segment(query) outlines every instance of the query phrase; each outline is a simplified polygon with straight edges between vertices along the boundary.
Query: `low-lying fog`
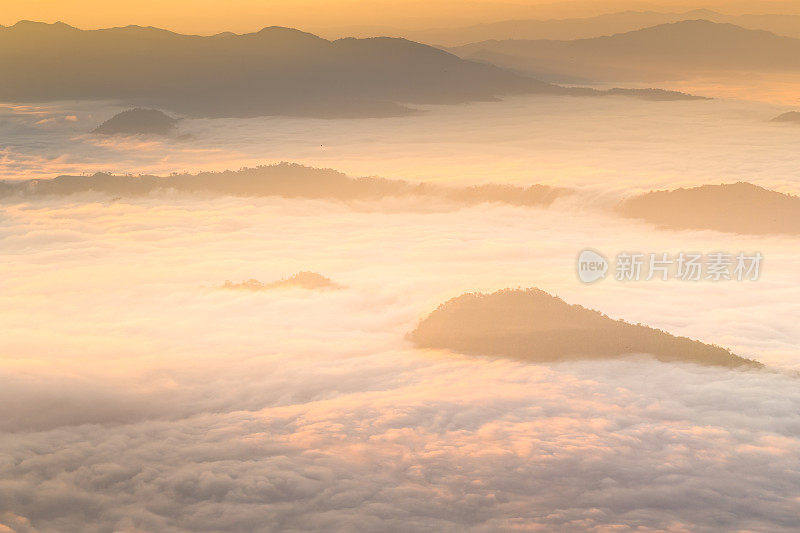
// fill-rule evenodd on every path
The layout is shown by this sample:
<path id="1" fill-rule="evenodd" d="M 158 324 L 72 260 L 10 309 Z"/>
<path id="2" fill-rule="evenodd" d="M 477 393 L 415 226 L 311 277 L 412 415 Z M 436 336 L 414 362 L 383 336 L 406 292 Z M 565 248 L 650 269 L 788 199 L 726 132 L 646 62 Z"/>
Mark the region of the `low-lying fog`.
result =
<path id="1" fill-rule="evenodd" d="M 0 267 L 0 352 L 4 357 L 0 403 L 3 504 L 45 531 L 87 530 L 85 524 L 122 531 L 321 529 L 462 530 L 466 527 L 490 531 L 518 526 L 580 529 L 619 525 L 712 530 L 739 528 L 789 530 L 797 525 L 800 433 L 800 394 L 792 370 L 800 369 L 796 238 L 740 238 L 713 233 L 663 233 L 607 215 L 492 206 L 417 213 L 391 203 L 361 211 L 321 201 L 238 198 L 203 199 L 174 196 L 111 203 L 98 195 L 4 206 L 0 228 L 4 259 Z M 632 359 L 542 366 L 413 350 L 404 338 L 420 318 L 448 298 L 466 291 L 533 285 L 607 313 L 721 345 L 764 362 L 776 371 L 746 372 Z M 760 250 L 767 259 L 759 282 L 603 282 L 585 287 L 574 276 L 575 253 L 588 245 L 611 254 L 621 250 Z M 304 270 L 319 272 L 347 288 L 340 290 L 233 291 L 220 289 L 223 280 L 276 280 Z"/>
<path id="2" fill-rule="evenodd" d="M 793 108 L 747 101 L 719 100 L 653 102 L 624 97 L 598 98 L 533 96 L 465 105 L 427 107 L 417 115 L 396 118 L 334 120 L 295 118 L 184 120 L 178 124 L 178 138 L 126 138 L 97 136 L 86 133 L 121 110 L 118 106 L 74 102 L 38 107 L 0 107 L 0 178 L 36 178 L 68 173 L 107 171 L 138 174 L 230 169 L 286 161 L 333 168 L 353 176 L 370 176 L 423 181 L 539 183 L 586 187 L 600 192 L 615 191 L 620 195 L 662 187 L 738 181 L 748 181 L 786 192 L 797 192 L 795 159 L 800 126 L 771 123 L 770 119 Z"/>
<path id="3" fill-rule="evenodd" d="M 634 530 L 637 526 L 675 531 L 796 530 L 800 513 L 800 340 L 797 238 L 661 231 L 563 198 L 547 209 L 486 205 L 458 209 L 395 199 L 353 205 L 277 198 L 216 198 L 165 192 L 143 199 L 113 199 L 98 194 L 5 201 L 0 206 L 0 523 L 16 531 L 355 531 Z M 2 174 L 14 178 L 98 170 L 142 172 L 219 169 L 288 160 L 365 175 L 433 181 L 543 183 L 586 187 L 600 193 L 745 180 L 796 193 L 796 150 L 800 129 L 767 122 L 786 108 L 726 101 L 653 103 L 624 99 L 528 99 L 432 109 L 430 113 L 399 119 L 332 121 L 276 119 L 186 121 L 178 127 L 194 138 L 181 141 L 98 139 L 83 134 L 118 109 L 88 106 L 49 108 L 46 115 L 4 109 Z M 743 371 L 656 362 L 646 358 L 541 365 L 412 349 L 405 337 L 437 305 L 464 292 L 519 286 L 543 290 L 610 315 L 722 346 L 767 364 L 766 371 Z M 574 271 L 577 253 L 588 246 L 602 252 L 759 251 L 766 257 L 758 282 L 579 282 Z M 338 290 L 233 291 L 220 288 L 226 280 L 271 282 L 312 270 L 342 287 Z"/>

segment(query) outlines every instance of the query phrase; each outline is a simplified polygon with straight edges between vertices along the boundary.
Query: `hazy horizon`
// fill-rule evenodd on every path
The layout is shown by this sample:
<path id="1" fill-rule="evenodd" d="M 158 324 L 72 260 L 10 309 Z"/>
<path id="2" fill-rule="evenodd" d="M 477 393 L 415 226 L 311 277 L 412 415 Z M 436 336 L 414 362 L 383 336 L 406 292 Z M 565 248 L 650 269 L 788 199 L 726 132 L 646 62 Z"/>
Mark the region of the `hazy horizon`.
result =
<path id="1" fill-rule="evenodd" d="M 21 20 L 34 20 L 52 23 L 59 21 L 85 29 L 95 29 L 133 24 L 160 27 L 174 31 L 209 35 L 229 31 L 240 33 L 252 32 L 268 26 L 286 26 L 308 31 L 326 32 L 356 30 L 360 27 L 386 28 L 396 30 L 423 30 L 447 27 L 452 28 L 481 23 L 511 20 L 540 20 L 588 17 L 625 11 L 682 12 L 698 9 L 708 9 L 731 15 L 754 14 L 785 14 L 800 15 L 800 3 L 796 0 L 679 0 L 675 1 L 619 0 L 596 2 L 588 0 L 574 0 L 559 2 L 551 0 L 518 0 L 514 1 L 472 0 L 465 2 L 451 0 L 419 1 L 382 0 L 366 6 L 356 0 L 272 0 L 268 2 L 253 0 L 234 0 L 221 7 L 211 2 L 199 3 L 182 0 L 168 5 L 150 0 L 114 9 L 95 0 L 82 0 L 65 5 L 54 0 L 39 2 L 35 5 L 21 0 L 8 0 L 0 17 L 0 25 L 9 26 Z"/>
<path id="2" fill-rule="evenodd" d="M 0 533 L 372 532 L 491 533 L 500 531 L 631 532 L 797 531 L 800 526 L 800 181 L 797 174 L 800 102 L 800 2 L 474 1 L 153 2 L 10 2 L 0 17 L 0 201 Z M 720 12 L 703 22 L 683 18 L 693 8 Z"/>
<path id="3" fill-rule="evenodd" d="M 7 158 L 0 161 L 0 179 L 30 179 L 99 172 L 167 175 L 173 172 L 223 171 L 286 161 L 319 168 L 332 168 L 353 177 L 371 176 L 414 182 L 471 185 L 483 183 L 539 184 L 580 188 L 599 194 L 620 191 L 614 197 L 661 188 L 746 181 L 784 192 L 798 194 L 792 159 L 800 129 L 792 124 L 772 123 L 771 119 L 794 107 L 778 104 L 721 99 L 679 102 L 655 102 L 619 97 L 605 99 L 535 95 L 457 106 L 424 106 L 421 113 L 404 117 L 329 120 L 309 118 L 267 117 L 248 119 L 182 119 L 174 137 L 99 136 L 88 133 L 122 108 L 110 103 L 64 103 L 6 108 L 0 131 L 13 142 L 7 144 Z M 643 135 L 656 125 L 658 142 Z M 691 164 L 674 157 L 675 153 L 685 154 Z M 737 150 L 743 143 L 753 146 L 749 152 Z"/>

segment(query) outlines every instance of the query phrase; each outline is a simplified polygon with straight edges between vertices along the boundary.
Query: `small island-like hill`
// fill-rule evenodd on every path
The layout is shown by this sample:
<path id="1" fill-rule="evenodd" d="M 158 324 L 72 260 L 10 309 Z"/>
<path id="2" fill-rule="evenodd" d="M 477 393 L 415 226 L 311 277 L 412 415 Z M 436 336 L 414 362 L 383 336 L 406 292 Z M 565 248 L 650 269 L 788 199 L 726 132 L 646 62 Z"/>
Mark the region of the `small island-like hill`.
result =
<path id="1" fill-rule="evenodd" d="M 725 348 L 670 334 L 647 326 L 613 319 L 597 311 L 570 304 L 539 289 L 515 290 L 508 289 L 489 294 L 469 293 L 449 300 L 421 321 L 409 337 L 418 348 L 444 349 L 468 355 L 498 356 L 539 363 L 586 359 L 608 359 L 633 354 L 648 354 L 663 362 L 682 362 L 726 367 L 761 368 L 761 363 L 735 355 Z"/>
<path id="2" fill-rule="evenodd" d="M 104 135 L 168 135 L 174 131 L 178 120 L 156 109 L 148 109 L 137 108 L 120 112 L 94 129 L 92 133 Z"/>

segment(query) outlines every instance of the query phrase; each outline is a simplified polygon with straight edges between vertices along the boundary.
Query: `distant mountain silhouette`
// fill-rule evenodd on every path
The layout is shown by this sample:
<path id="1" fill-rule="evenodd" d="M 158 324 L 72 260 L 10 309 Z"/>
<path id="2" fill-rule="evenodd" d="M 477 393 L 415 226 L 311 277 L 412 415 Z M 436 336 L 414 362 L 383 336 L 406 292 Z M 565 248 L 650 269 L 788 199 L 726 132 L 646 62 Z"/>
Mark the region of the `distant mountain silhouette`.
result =
<path id="1" fill-rule="evenodd" d="M 49 24 L 24 21 L 0 30 L 0 101 L 43 101 L 67 99 L 115 99 L 195 116 L 217 116 L 298 115 L 332 117 L 343 116 L 381 116 L 403 114 L 406 110 L 401 104 L 453 103 L 491 99 L 498 95 L 538 92 L 559 92 L 563 89 L 487 65 L 464 61 L 445 51 L 401 39 L 343 39 L 332 42 L 294 29 L 271 27 L 246 35 L 226 33 L 208 37 L 178 34 L 156 28 L 135 26 L 85 31 L 61 23 Z"/>
<path id="2" fill-rule="evenodd" d="M 618 210 L 623 216 L 644 220 L 660 227 L 683 230 L 713 230 L 732 233 L 764 235 L 769 234 L 787 234 L 800 235 L 800 197 L 784 194 L 744 182 L 732 184 L 709 185 L 693 188 L 651 192 L 625 200 L 619 205 Z"/>
<path id="3" fill-rule="evenodd" d="M 796 123 L 800 124 L 800 112 L 796 111 L 791 111 L 793 112 L 788 112 L 780 115 L 771 120 L 774 122 L 785 122 Z"/>
<path id="4" fill-rule="evenodd" d="M 682 337 L 677 337 L 656 329 L 612 319 L 599 312 L 576 305 L 571 305 L 538 289 L 514 290 L 507 289 L 490 294 L 464 294 L 445 303 L 421 321 L 410 337 L 417 347 L 449 350 L 465 354 L 507 357 L 532 362 L 550 362 L 583 359 L 605 359 L 631 354 L 650 354 L 664 362 L 688 362 L 706 365 L 760 368 L 762 364 L 738 356 L 723 348 Z"/>
<path id="5" fill-rule="evenodd" d="M 110 196 L 138 196 L 161 190 L 172 189 L 185 192 L 248 196 L 273 196 L 338 200 L 342 201 L 373 200 L 389 197 L 409 197 L 449 202 L 461 205 L 471 205 L 488 202 L 520 206 L 546 206 L 558 198 L 572 194 L 570 189 L 538 185 L 526 187 L 492 184 L 463 187 L 452 187 L 377 178 L 352 178 L 330 169 L 317 169 L 295 164 L 281 164 L 231 171 L 173 175 L 165 177 L 153 176 L 123 176 L 100 173 L 89 176 L 60 176 L 56 178 L 0 182 L 0 197 L 13 195 L 28 196 L 56 195 L 60 196 L 88 192 L 104 193 Z"/>
<path id="6" fill-rule="evenodd" d="M 164 109 L 187 116 L 220 117 L 247 117 L 265 115 L 285 115 L 327 117 L 369 117 L 401 115 L 410 111 L 405 104 L 440 104 L 487 100 L 504 95 L 533 94 L 598 95 L 603 93 L 589 89 L 564 88 L 482 63 L 466 61 L 446 51 L 402 39 L 384 38 L 327 40 L 296 30 L 274 26 L 245 36 L 227 33 L 207 37 L 182 35 L 155 28 L 134 26 L 85 31 L 61 23 L 49 24 L 24 21 L 0 30 L 0 100 L 22 102 L 80 99 L 112 99 L 138 106 Z"/>
<path id="7" fill-rule="evenodd" d="M 125 135 L 148 134 L 165 135 L 174 131 L 177 120 L 157 110 L 136 108 L 119 113 L 93 130 L 92 133 L 107 135 Z"/>
<path id="8" fill-rule="evenodd" d="M 695 100 L 708 100 L 709 98 L 694 95 L 682 92 L 651 88 L 640 89 L 618 88 L 613 88 L 602 92 L 606 95 L 616 95 L 640 98 L 645 100 L 660 101 Z"/>
<path id="9" fill-rule="evenodd" d="M 339 289 L 342 287 L 328 278 L 317 273 L 307 271 L 303 271 L 288 278 L 269 283 L 262 283 L 257 280 L 252 279 L 239 283 L 235 283 L 228 281 L 220 288 L 231 290 L 241 290 L 257 292 L 276 289 L 297 288 L 311 290 L 332 290 Z"/>
<path id="10" fill-rule="evenodd" d="M 734 24 L 745 28 L 769 31 L 778 35 L 800 38 L 800 15 L 742 15 L 734 16 L 703 9 L 691 11 L 676 13 L 669 13 L 649 11 L 627 11 L 582 18 L 509 20 L 454 28 L 444 28 L 416 31 L 403 31 L 395 30 L 392 35 L 401 36 L 421 42 L 445 46 L 462 46 L 466 44 L 492 40 L 565 40 L 586 39 L 629 32 L 663 24 L 702 19 L 714 22 Z"/>
<path id="11" fill-rule="evenodd" d="M 800 71 L 800 39 L 781 37 L 765 31 L 750 30 L 729 24 L 719 24 L 703 20 L 695 20 L 662 25 L 606 37 L 568 41 L 526 40 L 484 41 L 450 49 L 463 58 L 484 61 L 530 74 L 547 73 L 549 79 L 576 78 L 615 81 L 631 80 L 646 81 L 669 79 L 721 72 L 786 71 Z"/>

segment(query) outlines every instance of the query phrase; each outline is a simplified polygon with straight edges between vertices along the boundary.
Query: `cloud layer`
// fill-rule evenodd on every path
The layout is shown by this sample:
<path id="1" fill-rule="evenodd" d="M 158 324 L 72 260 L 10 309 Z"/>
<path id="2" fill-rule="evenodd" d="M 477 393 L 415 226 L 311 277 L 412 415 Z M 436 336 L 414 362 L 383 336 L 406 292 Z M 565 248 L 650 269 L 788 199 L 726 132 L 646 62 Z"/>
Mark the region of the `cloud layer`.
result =
<path id="1" fill-rule="evenodd" d="M 89 195 L 3 204 L 0 228 L 4 259 L 0 269 L 0 351 L 3 355 L 0 394 L 0 523 L 15 531 L 362 531 L 631 530 L 635 528 L 702 531 L 745 529 L 790 531 L 798 527 L 800 398 L 792 371 L 800 369 L 796 243 L 791 237 L 749 238 L 706 232 L 658 233 L 607 214 L 493 206 L 431 212 L 404 209 L 364 210 L 313 200 L 162 197 L 114 202 Z M 404 337 L 438 303 L 466 291 L 537 285 L 566 299 L 708 342 L 716 342 L 769 364 L 771 371 L 745 372 L 663 364 L 647 359 L 542 366 L 411 349 Z M 618 250 L 760 249 L 767 259 L 759 283 L 618 283 L 610 280 L 588 287 L 578 281 L 573 270 L 576 252 L 589 244 L 610 254 Z M 347 287 L 339 291 L 217 291 L 224 279 L 280 279 L 302 270 L 317 271 Z"/>
<path id="2" fill-rule="evenodd" d="M 797 195 L 795 156 L 799 129 L 769 121 L 790 107 L 721 99 L 695 102 L 649 102 L 626 98 L 568 98 L 539 96 L 460 106 L 431 107 L 416 116 L 379 120 L 331 120 L 272 118 L 244 120 L 181 120 L 180 131 L 193 139 L 167 142 L 154 138 L 98 139 L 86 133 L 124 108 L 114 104 L 70 103 L 34 108 L 0 108 L 0 134 L 5 141 L 0 157 L 0 178 L 35 178 L 100 171 L 160 174 L 222 170 L 290 161 L 321 168 L 334 168 L 351 176 L 378 176 L 389 179 L 464 184 L 486 183 L 543 184 L 581 188 L 616 199 L 633 193 L 712 183 L 745 181 Z M 703 94 L 716 95 L 713 88 L 703 90 Z M 35 125 L 46 118 L 53 122 Z"/>
<path id="3" fill-rule="evenodd" d="M 426 206 L 406 197 L 344 205 L 313 199 L 204 197 L 160 191 L 148 197 L 118 199 L 90 192 L 63 198 L 15 198 L 0 205 L 0 532 L 345 531 L 643 531 L 798 530 L 800 511 L 800 420 L 797 238 L 788 236 L 745 237 L 708 231 L 662 231 L 564 198 L 549 209 L 493 205 Z M 307 119 L 183 120 L 180 127 L 193 138 L 178 142 L 139 138 L 98 140 L 86 133 L 121 109 L 114 104 L 75 103 L 0 108 L 0 178 L 28 178 L 97 171 L 167 174 L 173 171 L 220 170 L 290 160 L 349 174 L 462 185 L 485 182 L 573 186 L 609 205 L 631 192 L 743 180 L 796 194 L 796 128 L 767 122 L 784 107 L 728 101 L 652 103 L 629 99 L 524 99 L 431 109 L 425 114 L 382 121 L 323 121 Z M 531 286 L 618 318 L 723 346 L 768 365 L 765 371 L 745 372 L 661 363 L 645 358 L 543 365 L 412 349 L 405 336 L 440 303 L 465 292 Z M 579 282 L 574 269 L 577 253 L 588 247 L 612 257 L 619 252 L 762 252 L 765 261 L 759 282 Z M 301 271 L 316 271 L 345 287 L 337 291 L 221 291 L 224 280 L 279 280 Z"/>

